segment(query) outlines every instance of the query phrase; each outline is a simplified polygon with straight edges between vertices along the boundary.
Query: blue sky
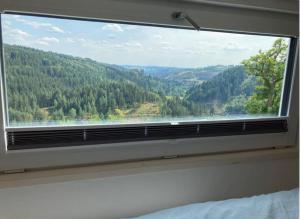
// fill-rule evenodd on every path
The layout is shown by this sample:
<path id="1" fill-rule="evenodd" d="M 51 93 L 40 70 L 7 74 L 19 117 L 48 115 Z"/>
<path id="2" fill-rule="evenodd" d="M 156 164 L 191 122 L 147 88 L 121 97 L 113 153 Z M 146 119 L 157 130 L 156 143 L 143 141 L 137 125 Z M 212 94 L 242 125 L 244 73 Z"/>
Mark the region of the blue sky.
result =
<path id="1" fill-rule="evenodd" d="M 219 64 L 226 65 L 239 64 L 242 60 L 246 59 L 255 54 L 260 50 L 266 50 L 270 48 L 277 37 L 247 35 L 178 29 L 144 26 L 84 21 L 28 16 L 4 14 L 2 17 L 3 39 L 4 43 L 27 46 L 43 50 L 67 54 L 79 57 L 90 58 L 100 62 L 116 64 L 185 67 L 200 67 Z"/>

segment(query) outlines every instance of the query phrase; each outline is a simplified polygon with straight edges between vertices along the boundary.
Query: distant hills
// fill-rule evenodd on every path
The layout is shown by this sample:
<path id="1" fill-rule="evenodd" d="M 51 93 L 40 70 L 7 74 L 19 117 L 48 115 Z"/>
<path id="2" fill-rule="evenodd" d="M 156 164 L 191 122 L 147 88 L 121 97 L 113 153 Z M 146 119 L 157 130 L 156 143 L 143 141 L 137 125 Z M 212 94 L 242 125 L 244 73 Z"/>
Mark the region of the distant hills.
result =
<path id="1" fill-rule="evenodd" d="M 227 66 L 219 65 L 200 68 L 181 68 L 150 66 L 121 66 L 102 63 L 86 58 L 82 58 L 20 46 L 6 45 L 4 47 L 8 99 L 9 117 L 10 122 L 32 122 L 41 121 L 45 122 L 56 121 L 93 121 L 116 120 L 132 118 L 159 117 L 206 116 L 216 112 L 223 113 L 223 105 L 237 96 L 242 95 L 246 97 L 252 93 L 256 85 L 255 80 L 247 75 L 242 66 Z"/>
<path id="2" fill-rule="evenodd" d="M 221 73 L 215 76 L 209 80 L 205 81 L 201 84 L 196 85 L 189 89 L 186 94 L 186 98 L 190 101 L 197 102 L 204 102 L 208 104 L 221 103 L 225 103 L 231 99 L 231 98 L 236 96 L 243 95 L 247 96 L 251 95 L 254 90 L 256 85 L 256 81 L 254 77 L 249 77 L 244 70 L 243 66 L 235 66 L 226 69 Z"/>
<path id="3" fill-rule="evenodd" d="M 148 75 L 162 79 L 181 83 L 188 87 L 192 86 L 193 85 L 210 79 L 227 69 L 232 67 L 234 66 L 229 65 L 227 66 L 223 65 L 219 65 L 197 68 L 181 68 L 171 67 L 149 66 L 138 66 L 124 65 L 123 67 L 127 68 L 128 69 L 135 69 L 143 72 Z"/>

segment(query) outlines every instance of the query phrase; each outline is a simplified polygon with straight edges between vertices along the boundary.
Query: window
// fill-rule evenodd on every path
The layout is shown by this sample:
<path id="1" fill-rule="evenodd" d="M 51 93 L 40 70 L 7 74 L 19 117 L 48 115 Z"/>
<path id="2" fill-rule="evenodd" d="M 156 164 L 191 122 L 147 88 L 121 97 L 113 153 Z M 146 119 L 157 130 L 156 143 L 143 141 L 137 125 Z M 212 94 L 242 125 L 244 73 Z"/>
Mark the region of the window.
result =
<path id="1" fill-rule="evenodd" d="M 210 31 L 196 31 L 192 29 L 101 21 L 96 21 L 16 14 L 2 14 L 3 70 L 6 93 L 6 125 L 8 144 L 8 149 L 19 149 L 105 143 L 170 138 L 176 138 L 286 132 L 289 98 L 295 39 L 290 37 Z"/>
<path id="2" fill-rule="evenodd" d="M 98 163 L 129 160 L 156 158 L 166 156 L 217 153 L 271 148 L 285 146 L 294 146 L 297 133 L 299 111 L 297 94 L 298 84 L 298 53 L 297 49 L 298 39 L 298 16 L 280 12 L 226 7 L 200 4 L 169 2 L 165 4 L 157 4 L 149 2 L 134 1 L 130 2 L 95 2 L 88 5 L 76 0 L 67 6 L 62 1 L 55 4 L 45 2 L 43 5 L 14 3 L 1 5 L 1 41 L 0 114 L 0 171 L 4 170 L 25 169 Z M 113 117 L 109 120 L 101 119 L 101 125 L 86 116 L 81 122 L 76 108 L 76 119 L 70 119 L 72 114 L 68 110 L 61 121 L 51 119 L 50 110 L 48 116 L 49 121 L 42 119 L 10 120 L 9 111 L 11 107 L 9 86 L 10 82 L 5 45 L 25 48 L 32 47 L 33 51 L 50 52 L 54 55 L 63 54 L 79 58 L 89 59 L 99 62 L 94 56 L 82 55 L 81 47 L 74 47 L 79 52 L 69 53 L 59 50 L 71 44 L 61 40 L 68 38 L 81 38 L 94 29 L 88 31 L 78 24 L 85 23 L 84 27 L 88 28 L 97 24 L 113 24 L 145 27 L 184 32 L 197 36 L 207 33 L 226 34 L 243 37 L 247 35 L 257 39 L 264 36 L 271 41 L 266 47 L 261 48 L 262 52 L 268 51 L 276 39 L 283 38 L 288 45 L 285 68 L 279 103 L 278 112 L 260 115 L 254 114 L 229 113 L 223 114 L 216 110 L 206 115 L 186 115 L 162 117 L 155 121 L 153 117 L 145 118 L 146 114 L 138 114 L 145 117 L 130 120 L 118 117 Z M 175 8 L 186 12 L 201 28 L 200 32 L 194 31 L 187 22 L 170 19 Z M 227 48 L 239 46 L 240 50 L 237 63 L 227 63 L 236 65 L 258 53 L 250 54 L 242 59 L 243 48 L 249 48 L 248 44 L 244 46 L 235 39 L 234 46 L 227 46 Z M 193 54 L 182 53 L 180 60 L 173 66 L 180 67 Z M 211 62 L 205 66 L 198 58 L 194 65 L 186 64 L 187 68 L 212 66 Z M 79 37 L 65 30 L 72 27 L 83 34 Z M 128 62 L 127 70 L 141 72 L 141 68 L 128 69 L 134 65 Z M 55 21 L 63 21 L 73 25 L 62 26 Z M 18 18 L 19 22 L 6 21 L 8 17 Z M 112 33 L 117 36 L 129 32 L 122 31 Z M 201 41 L 196 40 L 192 48 L 192 52 Z M 42 39 L 48 41 L 49 47 L 45 43 L 33 39 Z M 159 59 L 167 62 L 166 58 L 159 53 Z M 100 64 L 114 64 L 104 59 Z M 208 40 L 202 40 L 203 46 L 208 46 Z M 93 52 L 99 51 L 93 47 L 86 50 Z M 30 11 L 35 14 L 19 13 L 25 10 Z M 211 60 L 216 60 L 216 54 L 209 56 Z M 97 35 L 95 39 L 100 41 L 102 35 Z M 39 77 L 31 77 L 34 81 L 39 81 Z M 22 71 L 30 66 L 22 65 Z M 24 43 L 20 35 L 26 40 L 32 39 Z M 123 55 L 124 61 L 128 61 L 128 57 Z M 12 41 L 12 36 L 20 38 Z M 32 19 L 28 24 L 23 21 Z M 180 38 L 179 42 L 188 40 Z M 75 45 L 84 44 L 77 41 Z M 40 47 L 34 46 L 38 41 Z M 6 10 L 20 11 L 15 13 Z M 154 62 L 155 66 L 163 65 Z M 169 63 L 162 66 L 170 67 Z M 29 108 L 35 108 L 31 103 Z M 215 52 L 215 48 L 208 51 Z M 31 27 L 32 31 L 25 29 Z M 7 26 L 11 27 L 10 33 Z M 224 47 L 228 44 L 224 41 Z"/>

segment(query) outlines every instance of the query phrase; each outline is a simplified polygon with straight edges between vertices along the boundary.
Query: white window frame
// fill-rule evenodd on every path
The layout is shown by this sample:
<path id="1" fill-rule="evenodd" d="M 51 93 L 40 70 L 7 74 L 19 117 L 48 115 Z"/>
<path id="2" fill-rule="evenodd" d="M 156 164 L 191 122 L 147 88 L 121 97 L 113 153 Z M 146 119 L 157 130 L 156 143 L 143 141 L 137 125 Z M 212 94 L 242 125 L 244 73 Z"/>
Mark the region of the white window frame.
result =
<path id="1" fill-rule="evenodd" d="M 4 122 L 5 118 L 3 90 L 2 85 L 0 92 L 0 171 L 4 170 L 37 168 L 72 165 L 88 164 L 162 157 L 177 155 L 185 155 L 247 150 L 291 146 L 296 146 L 299 112 L 298 102 L 299 77 L 298 52 L 298 48 L 295 57 L 293 80 L 287 120 L 289 129 L 287 133 L 258 134 L 234 136 L 211 137 L 187 139 L 173 139 L 142 142 L 131 142 L 81 146 L 40 149 L 33 149 L 10 151 L 6 150 L 6 138 Z M 280 12 L 270 12 L 256 10 L 204 5 L 192 3 L 179 3 L 173 2 L 169 4 L 163 3 L 162 4 L 146 2 L 137 3 L 137 1 L 111 2 L 105 0 L 98 2 L 94 1 L 95 6 L 81 7 L 80 0 L 73 1 L 71 6 L 67 1 L 54 4 L 50 2 L 43 2 L 43 6 L 34 4 L 34 0 L 28 0 L 25 5 L 16 3 L 9 5 L 0 6 L 0 10 L 24 11 L 45 14 L 92 18 L 119 20 L 182 26 L 189 26 L 185 23 L 172 20 L 170 15 L 175 11 L 186 11 L 202 27 L 206 28 L 254 33 L 263 33 L 277 35 L 298 36 L 298 17 L 292 14 Z M 57 4 L 61 4 L 59 8 Z"/>

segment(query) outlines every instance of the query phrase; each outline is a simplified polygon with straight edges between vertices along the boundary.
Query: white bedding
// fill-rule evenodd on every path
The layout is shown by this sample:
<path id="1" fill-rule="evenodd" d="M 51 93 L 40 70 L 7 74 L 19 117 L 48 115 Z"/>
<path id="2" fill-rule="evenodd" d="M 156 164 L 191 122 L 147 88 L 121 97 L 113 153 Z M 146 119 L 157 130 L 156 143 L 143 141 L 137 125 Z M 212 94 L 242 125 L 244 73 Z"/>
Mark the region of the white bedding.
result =
<path id="1" fill-rule="evenodd" d="M 135 218 L 136 219 L 298 219 L 299 217 L 298 211 L 299 203 L 298 197 L 299 193 L 299 189 L 294 189 L 290 191 L 285 191 L 264 195 L 255 196 L 247 198 L 233 199 L 222 201 L 214 201 L 203 203 L 192 204 L 184 206 L 168 209 L 142 216 Z"/>

